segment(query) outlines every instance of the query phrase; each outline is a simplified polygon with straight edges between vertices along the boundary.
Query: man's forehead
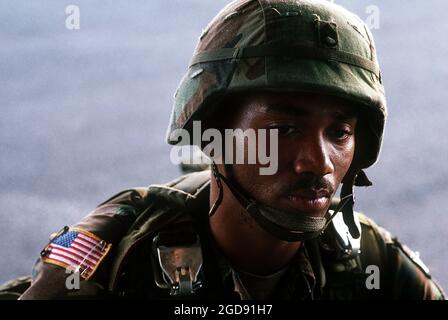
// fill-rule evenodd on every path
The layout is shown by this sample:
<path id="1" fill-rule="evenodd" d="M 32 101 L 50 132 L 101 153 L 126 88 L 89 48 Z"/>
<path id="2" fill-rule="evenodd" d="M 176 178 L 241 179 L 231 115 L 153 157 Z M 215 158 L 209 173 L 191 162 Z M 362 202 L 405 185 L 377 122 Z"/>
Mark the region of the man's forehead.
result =
<path id="1" fill-rule="evenodd" d="M 279 103 L 269 104 L 260 106 L 260 110 L 265 113 L 279 114 L 288 115 L 296 117 L 304 117 L 316 115 L 327 115 L 337 119 L 346 119 L 353 118 L 357 116 L 357 109 L 353 107 L 346 105 L 329 105 L 327 104 L 315 105 L 304 103 L 299 103 L 291 105 L 286 103 L 281 102 Z"/>
<path id="2" fill-rule="evenodd" d="M 348 100 L 333 96 L 309 93 L 281 93 L 259 92 L 246 95 L 244 99 L 244 105 L 252 110 L 265 113 L 282 114 L 299 117 L 315 115 L 317 114 L 328 115 L 337 118 L 346 119 L 356 117 L 359 109 L 356 104 Z"/>

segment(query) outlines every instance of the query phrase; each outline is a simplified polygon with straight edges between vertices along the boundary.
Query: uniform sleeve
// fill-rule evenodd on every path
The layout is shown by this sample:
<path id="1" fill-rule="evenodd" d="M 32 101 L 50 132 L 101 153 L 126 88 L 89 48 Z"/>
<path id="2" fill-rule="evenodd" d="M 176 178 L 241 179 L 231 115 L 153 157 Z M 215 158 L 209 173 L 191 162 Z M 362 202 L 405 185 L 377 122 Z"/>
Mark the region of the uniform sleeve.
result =
<path id="1" fill-rule="evenodd" d="M 147 206 L 147 189 L 143 188 L 124 190 L 123 191 L 101 204 L 78 223 L 69 227 L 65 227 L 59 232 L 53 236 L 48 244 L 42 251 L 33 269 L 33 279 L 30 287 L 21 295 L 19 299 L 79 299 L 107 297 L 106 291 L 110 264 L 114 254 L 114 247 L 122 238 Z"/>
<path id="2" fill-rule="evenodd" d="M 428 269 L 420 259 L 417 254 L 412 251 L 406 246 L 402 244 L 394 237 L 393 243 L 388 246 L 388 253 L 392 271 L 392 292 L 395 299 L 416 300 L 445 300 L 445 295 L 442 289 L 431 276 Z"/>
<path id="3" fill-rule="evenodd" d="M 445 300 L 445 295 L 442 289 L 432 277 L 428 269 L 416 253 L 403 244 L 387 230 L 377 225 L 373 220 L 362 214 L 359 214 L 360 220 L 363 227 L 362 232 L 361 259 L 364 266 L 373 265 L 378 266 L 380 271 L 380 290 L 378 290 L 378 295 L 373 294 L 377 298 L 383 299 L 406 300 Z M 367 290 L 371 295 L 373 290 Z"/>

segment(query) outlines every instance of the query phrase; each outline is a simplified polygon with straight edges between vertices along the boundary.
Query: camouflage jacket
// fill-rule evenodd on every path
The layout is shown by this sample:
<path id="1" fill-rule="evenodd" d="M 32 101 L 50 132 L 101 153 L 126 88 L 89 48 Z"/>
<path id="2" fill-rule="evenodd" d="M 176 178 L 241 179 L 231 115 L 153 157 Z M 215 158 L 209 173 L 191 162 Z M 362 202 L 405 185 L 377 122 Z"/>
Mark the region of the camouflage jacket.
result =
<path id="1" fill-rule="evenodd" d="M 165 230 L 176 233 L 181 225 L 192 226 L 199 236 L 203 261 L 201 271 L 202 285 L 190 299 L 212 299 L 237 300 L 245 297 L 241 290 L 232 267 L 216 247 L 208 227 L 209 193 L 210 171 L 185 175 L 167 185 L 152 185 L 148 187 L 125 190 L 103 203 L 73 227 L 64 229 L 52 238 L 49 245 L 44 249 L 33 271 L 33 278 L 28 289 L 21 295 L 21 299 L 127 298 L 170 299 L 170 290 L 160 288 L 160 269 L 154 248 L 154 238 Z M 431 278 L 426 268 L 413 252 L 364 215 L 358 214 L 362 231 L 359 254 L 347 259 L 336 246 L 332 229 L 328 229 L 319 239 L 306 241 L 291 262 L 270 296 L 280 300 L 395 299 L 444 299 L 443 291 Z M 83 235 L 98 240 L 101 247 L 92 263 L 92 268 L 80 278 L 79 287 L 67 288 L 67 279 L 70 274 L 62 267 L 68 267 L 53 257 L 51 244 L 61 243 L 71 233 L 81 231 Z M 13 297 L 14 290 L 21 293 L 29 286 L 17 281 L 5 285 L 0 291 L 9 292 L 5 297 Z M 376 266 L 379 273 L 379 282 L 373 287 L 368 285 L 370 274 L 365 270 L 369 266 Z"/>

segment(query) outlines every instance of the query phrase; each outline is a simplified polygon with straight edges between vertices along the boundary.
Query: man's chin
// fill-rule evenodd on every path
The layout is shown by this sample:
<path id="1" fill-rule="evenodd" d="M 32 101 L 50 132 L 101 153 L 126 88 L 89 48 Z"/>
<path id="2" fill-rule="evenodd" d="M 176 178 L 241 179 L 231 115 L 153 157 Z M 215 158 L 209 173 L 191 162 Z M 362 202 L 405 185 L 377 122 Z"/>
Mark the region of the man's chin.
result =
<path id="1" fill-rule="evenodd" d="M 331 203 L 331 199 L 326 197 L 316 199 L 312 199 L 293 197 L 284 197 L 281 202 L 276 208 L 290 214 L 294 214 L 311 216 L 316 217 L 324 217 L 326 214 Z"/>

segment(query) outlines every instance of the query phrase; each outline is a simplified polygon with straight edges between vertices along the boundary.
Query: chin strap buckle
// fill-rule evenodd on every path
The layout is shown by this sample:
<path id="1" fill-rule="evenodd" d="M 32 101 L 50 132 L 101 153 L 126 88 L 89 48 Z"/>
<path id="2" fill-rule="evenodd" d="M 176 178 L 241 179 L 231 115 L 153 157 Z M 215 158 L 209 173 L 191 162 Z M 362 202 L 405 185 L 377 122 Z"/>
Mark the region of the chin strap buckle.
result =
<path id="1" fill-rule="evenodd" d="M 198 289 L 202 287 L 201 271 L 203 260 L 200 240 L 199 235 L 195 232 L 188 225 L 161 231 L 153 240 L 153 245 L 156 254 L 160 272 L 155 275 L 156 284 L 161 288 L 170 288 L 170 295 L 175 296 L 183 297 L 195 294 Z"/>
<path id="2" fill-rule="evenodd" d="M 345 223 L 342 215 L 336 214 L 332 220 L 331 226 L 332 226 L 334 233 L 335 241 L 337 248 L 340 253 L 340 257 L 344 260 L 348 260 L 356 258 L 360 254 L 361 250 L 361 237 L 355 238 L 350 233 L 349 229 Z M 354 221 L 358 229 L 361 230 L 361 226 L 359 220 L 358 214 L 354 211 Z M 330 215 L 334 213 L 333 210 L 329 210 Z"/>

